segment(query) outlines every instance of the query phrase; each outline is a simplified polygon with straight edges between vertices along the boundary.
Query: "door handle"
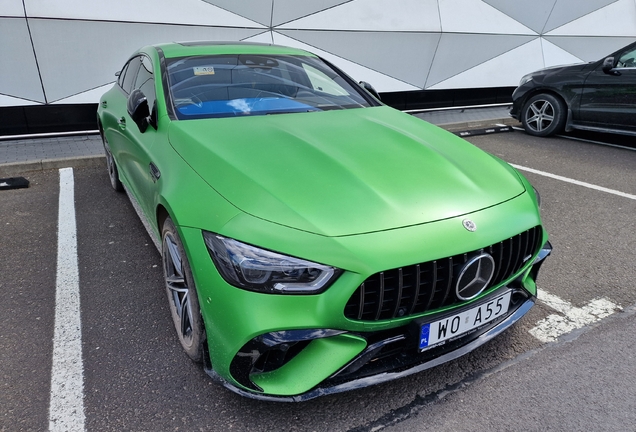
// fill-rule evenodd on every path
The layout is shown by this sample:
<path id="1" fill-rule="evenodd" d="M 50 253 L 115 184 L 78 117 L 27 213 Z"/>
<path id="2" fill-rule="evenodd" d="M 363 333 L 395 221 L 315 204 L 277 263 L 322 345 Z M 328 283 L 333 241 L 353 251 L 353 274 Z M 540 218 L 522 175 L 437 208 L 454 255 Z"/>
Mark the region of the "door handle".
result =
<path id="1" fill-rule="evenodd" d="M 154 184 L 161 176 L 161 174 L 157 166 L 152 162 L 150 162 L 149 167 L 150 174 L 153 181 Z"/>
<path id="2" fill-rule="evenodd" d="M 121 117 L 117 122 L 120 129 L 124 130 L 126 127 L 126 121 L 124 117 Z"/>

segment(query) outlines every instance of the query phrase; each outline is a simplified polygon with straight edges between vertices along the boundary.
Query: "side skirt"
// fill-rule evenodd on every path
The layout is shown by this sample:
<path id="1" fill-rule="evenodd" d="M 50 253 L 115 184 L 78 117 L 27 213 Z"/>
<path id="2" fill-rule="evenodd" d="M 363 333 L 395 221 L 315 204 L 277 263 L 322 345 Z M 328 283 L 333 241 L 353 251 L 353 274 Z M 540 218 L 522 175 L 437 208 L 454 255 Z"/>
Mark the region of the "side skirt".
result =
<path id="1" fill-rule="evenodd" d="M 126 187 L 124 183 L 124 188 L 127 195 L 134 209 L 155 246 L 158 252 L 161 253 L 161 243 L 156 233 L 154 233 L 148 220 L 142 210 L 139 204 L 127 187 Z"/>

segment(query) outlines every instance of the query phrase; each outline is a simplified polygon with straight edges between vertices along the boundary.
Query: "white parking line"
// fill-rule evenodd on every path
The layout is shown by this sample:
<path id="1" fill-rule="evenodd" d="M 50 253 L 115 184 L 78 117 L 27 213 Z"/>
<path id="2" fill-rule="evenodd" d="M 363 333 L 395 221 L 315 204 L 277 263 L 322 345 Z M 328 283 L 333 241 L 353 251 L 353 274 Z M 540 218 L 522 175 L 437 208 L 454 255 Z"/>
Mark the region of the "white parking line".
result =
<path id="1" fill-rule="evenodd" d="M 528 332 L 542 342 L 550 342 L 555 340 L 560 336 L 568 333 L 575 329 L 580 328 L 613 314 L 616 310 L 621 310 L 622 308 L 608 300 L 603 298 L 593 300 L 581 308 L 574 307 L 572 304 L 562 299 L 538 288 L 537 293 L 538 300 L 551 308 L 556 310 L 560 314 L 552 314 L 537 323 L 537 325 Z"/>
<path id="2" fill-rule="evenodd" d="M 75 208 L 74 203 L 74 183 L 72 167 L 59 170 L 60 182 L 58 220 L 58 248 L 55 307 L 55 319 L 49 414 L 49 431 L 85 431 L 85 418 L 83 400 L 83 372 L 79 284 Z"/>
<path id="3" fill-rule="evenodd" d="M 526 167 L 514 164 L 511 164 L 514 168 L 547 177 L 570 183 L 588 188 L 612 194 L 626 198 L 636 200 L 636 195 L 634 195 L 603 187 L 569 178 Z"/>
<path id="4" fill-rule="evenodd" d="M 538 300 L 560 313 L 552 314 L 540 321 L 528 332 L 542 342 L 552 342 L 560 336 L 568 333 L 575 329 L 580 328 L 606 317 L 623 308 L 604 298 L 593 300 L 580 309 L 560 298 L 538 288 L 537 293 Z M 517 169 L 529 172 L 580 186 L 630 199 L 636 200 L 636 195 L 630 194 L 562 176 L 514 164 L 510 164 Z"/>

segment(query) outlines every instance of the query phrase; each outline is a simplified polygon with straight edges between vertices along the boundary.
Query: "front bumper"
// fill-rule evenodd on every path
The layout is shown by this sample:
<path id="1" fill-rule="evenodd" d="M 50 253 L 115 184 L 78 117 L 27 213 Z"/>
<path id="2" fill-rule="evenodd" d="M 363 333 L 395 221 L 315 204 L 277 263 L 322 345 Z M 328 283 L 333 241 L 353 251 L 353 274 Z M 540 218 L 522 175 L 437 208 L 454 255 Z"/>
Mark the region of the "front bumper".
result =
<path id="1" fill-rule="evenodd" d="M 518 278 L 508 285 L 495 290 L 477 302 L 483 304 L 500 296 L 503 292 L 510 291 L 511 295 L 510 305 L 506 314 L 466 333 L 462 334 L 428 350 L 420 352 L 417 345 L 421 324 L 454 315 L 475 307 L 475 303 L 423 318 L 413 320 L 406 325 L 390 329 L 365 332 L 350 332 L 322 329 L 281 331 L 260 335 L 249 342 L 236 354 L 231 368 L 232 376 L 241 386 L 236 385 L 224 379 L 213 370 L 210 363 L 206 364 L 205 370 L 213 379 L 232 391 L 243 396 L 261 400 L 283 402 L 299 402 L 325 395 L 338 393 L 402 378 L 459 358 L 491 340 L 514 324 L 525 315 L 534 304 L 536 297 L 528 292 L 527 285 L 534 285 L 539 270 L 545 259 L 551 253 L 552 247 L 547 241 L 523 276 Z M 288 378 L 302 372 L 302 367 L 294 372 L 293 359 L 302 356 L 312 356 L 311 343 L 324 344 L 318 347 L 317 358 L 308 361 L 320 364 L 320 355 L 336 363 L 348 358 L 339 369 L 327 376 L 320 376 L 320 366 L 317 366 L 316 385 L 310 390 L 297 394 L 283 395 L 265 394 L 259 384 L 263 382 L 276 391 L 277 380 L 281 390 L 293 392 L 294 384 Z M 299 380 L 299 385 L 308 385 L 303 375 Z M 329 366 L 321 364 L 323 370 L 329 370 Z M 291 366 L 292 372 L 283 370 Z"/>
<path id="2" fill-rule="evenodd" d="M 395 334 L 370 345 L 344 367 L 312 390 L 298 395 L 288 396 L 275 396 L 247 391 L 223 379 L 211 367 L 206 367 L 206 371 L 213 379 L 232 391 L 243 396 L 260 400 L 282 402 L 301 402 L 325 395 L 334 394 L 402 378 L 437 366 L 465 355 L 499 335 L 523 317 L 535 303 L 535 297 L 529 297 L 519 301 L 507 315 L 498 321 L 490 323 L 484 328 L 449 343 L 417 355 L 411 326 L 396 329 Z M 378 365 L 372 364 L 380 359 L 383 350 L 394 351 L 393 356 L 384 358 L 383 364 Z M 516 295 L 524 296 L 519 290 Z M 412 349 L 406 348 L 410 344 Z"/>
<path id="3" fill-rule="evenodd" d="M 512 100 L 512 105 L 510 111 L 510 116 L 515 119 L 521 121 L 521 112 L 526 101 L 533 93 L 535 89 L 534 83 L 531 81 L 516 88 L 511 96 Z"/>

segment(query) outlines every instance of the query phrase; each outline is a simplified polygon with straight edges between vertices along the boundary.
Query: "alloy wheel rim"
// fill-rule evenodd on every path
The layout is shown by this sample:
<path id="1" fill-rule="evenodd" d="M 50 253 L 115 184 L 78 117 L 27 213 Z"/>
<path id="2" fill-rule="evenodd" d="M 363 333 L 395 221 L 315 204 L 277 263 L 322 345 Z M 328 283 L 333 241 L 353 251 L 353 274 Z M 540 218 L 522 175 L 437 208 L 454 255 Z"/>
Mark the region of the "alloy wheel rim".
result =
<path id="1" fill-rule="evenodd" d="M 109 176 L 111 183 L 115 184 L 114 183 L 115 179 L 115 174 L 114 161 L 111 153 L 107 148 L 105 149 L 106 155 L 107 168 Z"/>
<path id="2" fill-rule="evenodd" d="M 171 234 L 167 233 L 164 239 L 164 258 L 165 280 L 172 311 L 175 316 L 175 322 L 179 321 L 177 330 L 185 345 L 191 345 L 192 341 L 192 313 L 189 295 L 189 290 L 183 269 L 183 261 L 175 240 Z"/>
<path id="3" fill-rule="evenodd" d="M 526 122 L 530 128 L 536 132 L 541 132 L 550 127 L 554 120 L 555 114 L 553 105 L 549 102 L 545 100 L 536 100 L 528 108 L 528 114 L 532 111 L 532 116 L 526 115 L 527 118 Z"/>

